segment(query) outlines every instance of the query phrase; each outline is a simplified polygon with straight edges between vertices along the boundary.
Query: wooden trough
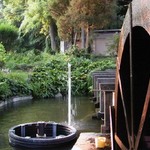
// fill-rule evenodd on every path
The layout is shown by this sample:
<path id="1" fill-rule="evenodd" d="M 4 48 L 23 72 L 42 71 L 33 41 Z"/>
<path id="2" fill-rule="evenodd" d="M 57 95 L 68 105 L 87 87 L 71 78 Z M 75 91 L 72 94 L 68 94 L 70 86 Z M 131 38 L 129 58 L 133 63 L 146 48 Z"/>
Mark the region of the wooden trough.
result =
<path id="1" fill-rule="evenodd" d="M 150 150 L 150 107 L 149 103 L 150 99 L 150 0 L 134 0 L 129 4 L 129 8 L 127 12 L 121 32 L 119 46 L 118 50 L 117 67 L 116 73 L 115 96 L 115 106 L 110 109 L 111 130 L 112 150 Z"/>

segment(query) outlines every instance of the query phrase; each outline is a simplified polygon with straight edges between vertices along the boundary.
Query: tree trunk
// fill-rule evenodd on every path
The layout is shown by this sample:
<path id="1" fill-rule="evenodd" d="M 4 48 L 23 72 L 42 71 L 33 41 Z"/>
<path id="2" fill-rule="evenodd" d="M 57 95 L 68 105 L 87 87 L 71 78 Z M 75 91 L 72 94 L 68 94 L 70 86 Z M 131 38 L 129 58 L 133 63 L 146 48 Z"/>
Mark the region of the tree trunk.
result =
<path id="1" fill-rule="evenodd" d="M 89 46 L 89 26 L 87 26 L 86 33 L 86 48 L 90 47 Z"/>
<path id="2" fill-rule="evenodd" d="M 51 42 L 51 49 L 54 51 L 56 51 L 57 47 L 56 38 L 57 34 L 57 30 L 55 22 L 52 20 L 52 22 L 51 22 L 49 31 Z"/>
<path id="3" fill-rule="evenodd" d="M 76 47 L 77 39 L 77 32 L 75 32 L 74 39 L 74 44 Z"/>
<path id="4" fill-rule="evenodd" d="M 81 48 L 85 48 L 85 34 L 84 27 L 82 27 L 81 30 Z"/>

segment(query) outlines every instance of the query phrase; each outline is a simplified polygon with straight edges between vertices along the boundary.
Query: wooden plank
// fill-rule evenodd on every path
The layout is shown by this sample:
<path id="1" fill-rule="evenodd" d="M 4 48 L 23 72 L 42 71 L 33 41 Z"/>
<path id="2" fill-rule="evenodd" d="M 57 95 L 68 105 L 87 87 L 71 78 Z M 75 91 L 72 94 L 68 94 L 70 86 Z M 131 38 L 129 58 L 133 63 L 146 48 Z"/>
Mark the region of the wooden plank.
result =
<path id="1" fill-rule="evenodd" d="M 101 132 L 104 133 L 110 133 L 110 117 L 109 110 L 109 106 L 112 106 L 112 92 L 105 91 L 104 94 L 104 124 L 101 125 Z"/>
<path id="2" fill-rule="evenodd" d="M 114 119 L 115 115 L 115 111 L 114 106 L 110 106 L 109 108 L 110 118 L 110 128 L 111 142 L 111 150 L 115 150 L 115 143 L 114 145 L 115 141 L 114 137 L 115 127 L 115 120 Z"/>

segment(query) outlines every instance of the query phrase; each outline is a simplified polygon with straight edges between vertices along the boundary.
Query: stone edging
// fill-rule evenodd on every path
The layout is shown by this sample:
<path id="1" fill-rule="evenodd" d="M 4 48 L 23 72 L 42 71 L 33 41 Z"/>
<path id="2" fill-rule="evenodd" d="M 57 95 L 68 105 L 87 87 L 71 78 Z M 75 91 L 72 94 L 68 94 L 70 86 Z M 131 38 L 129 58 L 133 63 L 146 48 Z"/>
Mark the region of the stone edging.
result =
<path id="1" fill-rule="evenodd" d="M 22 97 L 15 97 L 9 100 L 4 101 L 0 102 L 0 108 L 3 107 L 3 106 L 13 102 L 16 102 L 22 100 L 32 99 L 34 97 L 30 96 L 26 96 Z"/>

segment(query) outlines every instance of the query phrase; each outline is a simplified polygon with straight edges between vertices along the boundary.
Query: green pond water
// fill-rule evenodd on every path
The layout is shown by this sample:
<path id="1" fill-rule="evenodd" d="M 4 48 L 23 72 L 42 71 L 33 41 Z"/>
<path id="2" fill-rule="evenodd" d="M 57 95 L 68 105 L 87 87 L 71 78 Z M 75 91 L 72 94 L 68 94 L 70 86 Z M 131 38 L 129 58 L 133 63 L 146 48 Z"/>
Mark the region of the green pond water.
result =
<path id="1" fill-rule="evenodd" d="M 58 123 L 67 124 L 68 120 L 68 104 L 67 99 L 63 98 L 64 99 L 60 98 L 58 99 L 51 99 L 31 100 L 18 101 L 18 102 L 8 104 L 7 106 L 3 107 L 0 108 L 0 150 L 13 150 L 13 149 L 10 145 L 9 147 L 8 136 L 8 130 L 13 126 L 24 123 L 42 121 L 53 121 Z M 86 97 L 74 97 L 76 98 L 72 98 L 71 109 L 71 125 L 76 128 L 79 132 L 100 132 L 100 121 L 91 119 L 95 111 L 94 106 L 94 104 Z"/>

